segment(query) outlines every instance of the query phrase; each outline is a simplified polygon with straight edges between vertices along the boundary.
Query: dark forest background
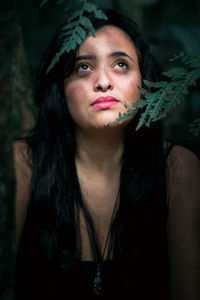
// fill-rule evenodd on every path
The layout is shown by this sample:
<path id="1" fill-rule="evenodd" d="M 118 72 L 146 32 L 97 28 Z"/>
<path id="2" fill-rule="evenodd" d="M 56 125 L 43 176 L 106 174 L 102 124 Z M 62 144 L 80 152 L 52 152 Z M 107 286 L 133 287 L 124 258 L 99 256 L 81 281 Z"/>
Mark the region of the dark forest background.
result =
<path id="1" fill-rule="evenodd" d="M 32 102 L 33 88 L 35 73 L 41 57 L 57 26 L 65 16 L 64 8 L 73 1 L 65 0 L 63 5 L 56 5 L 57 0 L 49 0 L 47 4 L 39 8 L 41 0 L 9 0 L 5 1 L 1 0 L 0 5 L 0 300 L 10 300 L 14 299 L 13 289 L 16 252 L 15 221 L 15 205 L 14 201 L 15 189 L 15 180 L 13 160 L 13 148 L 12 143 L 14 138 L 19 135 L 21 131 L 32 126 L 34 122 L 34 106 Z M 200 0 L 101 0 L 92 2 L 98 5 L 109 6 L 117 9 L 134 18 L 138 23 L 151 45 L 155 55 L 160 61 L 164 71 L 174 66 L 169 59 L 182 51 L 188 53 L 200 52 Z M 191 88 L 189 94 L 179 106 L 164 120 L 165 128 L 165 136 L 174 142 L 190 149 L 200 158 L 200 137 L 190 138 L 189 124 L 196 118 L 200 116 L 200 89 L 198 85 Z"/>

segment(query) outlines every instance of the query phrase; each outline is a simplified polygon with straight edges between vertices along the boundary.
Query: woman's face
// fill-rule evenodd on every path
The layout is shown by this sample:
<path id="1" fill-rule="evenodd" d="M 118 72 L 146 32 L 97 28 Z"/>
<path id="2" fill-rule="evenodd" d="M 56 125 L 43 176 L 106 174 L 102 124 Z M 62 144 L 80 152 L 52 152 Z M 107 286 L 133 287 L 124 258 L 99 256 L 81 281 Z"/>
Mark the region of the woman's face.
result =
<path id="1" fill-rule="evenodd" d="M 74 73 L 64 81 L 64 90 L 69 111 L 76 125 L 80 128 L 84 129 L 105 128 L 106 123 L 115 121 L 119 114 L 119 112 L 123 113 L 127 110 L 123 104 L 133 105 L 139 98 L 139 93 L 138 88 L 141 84 L 141 76 L 136 51 L 131 40 L 125 32 L 118 28 L 110 25 L 101 28 L 96 31 L 96 37 L 88 36 L 78 50 L 76 64 Z M 119 124 L 113 126 L 123 126 Z"/>

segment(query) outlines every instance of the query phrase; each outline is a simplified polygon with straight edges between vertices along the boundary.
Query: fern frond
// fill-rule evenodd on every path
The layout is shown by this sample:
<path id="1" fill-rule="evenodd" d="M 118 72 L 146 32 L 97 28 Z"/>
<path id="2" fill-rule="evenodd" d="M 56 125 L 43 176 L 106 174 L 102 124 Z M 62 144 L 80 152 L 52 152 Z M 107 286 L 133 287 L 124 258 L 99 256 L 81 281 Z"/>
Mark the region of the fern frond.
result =
<path id="1" fill-rule="evenodd" d="M 188 94 L 188 90 L 190 86 L 194 85 L 197 79 L 200 78 L 200 69 L 199 69 L 192 71 L 188 72 L 184 79 L 181 81 L 177 81 L 174 90 L 171 95 L 169 99 L 169 100 L 164 108 L 164 112 L 161 116 L 160 114 L 160 118 L 166 117 L 167 113 L 168 115 L 172 110 L 178 104 L 183 100 L 185 95 Z"/>
<path id="2" fill-rule="evenodd" d="M 132 105 L 132 107 L 128 105 L 126 104 L 128 103 L 124 103 L 124 106 L 128 108 L 127 112 L 123 113 L 124 114 L 120 113 L 119 114 L 119 115 L 117 119 L 116 120 L 117 123 L 127 119 L 127 118 L 135 113 L 141 105 L 141 103 L 139 103 L 138 101 Z"/>
<path id="3" fill-rule="evenodd" d="M 149 125 L 151 121 L 154 121 L 159 119 L 162 114 L 163 116 L 163 109 L 168 101 L 168 99 L 170 95 L 171 94 L 174 87 L 174 82 L 172 82 L 168 84 L 165 83 L 165 85 L 162 84 L 163 88 L 159 90 L 158 97 L 157 101 L 153 104 L 153 107 L 150 113 L 149 121 Z"/>
<path id="4" fill-rule="evenodd" d="M 151 82 L 143 80 L 145 87 L 146 88 L 138 87 L 140 93 L 143 97 L 141 101 L 142 101 L 142 107 L 145 109 L 140 118 L 136 129 L 138 130 L 143 124 L 149 126 L 152 121 L 156 121 L 167 116 L 184 98 L 184 97 L 188 92 L 189 87 L 195 84 L 200 77 L 200 55 L 185 56 L 182 52 L 180 55 L 176 55 L 172 60 L 180 59 L 182 65 L 176 68 L 172 68 L 171 70 L 161 73 L 169 79 L 167 81 Z M 120 119 L 125 119 L 127 115 L 123 114 Z M 154 89 L 152 93 L 152 88 Z"/>
<path id="5" fill-rule="evenodd" d="M 142 113 L 137 126 L 136 129 L 137 130 L 145 123 L 146 126 L 149 126 L 149 122 L 147 120 L 148 117 L 151 110 L 152 110 L 152 106 L 153 106 L 160 93 L 159 91 L 151 93 L 145 96 L 148 97 L 148 100 L 144 101 L 144 103 L 143 107 L 146 106 L 146 108 L 144 112 Z"/>
<path id="6" fill-rule="evenodd" d="M 137 103 L 132 104 L 132 106 L 127 104 L 125 101 L 124 106 L 125 107 L 129 109 L 124 113 L 119 112 L 118 118 L 113 122 L 109 122 L 104 125 L 106 126 L 111 125 L 115 123 L 118 123 L 122 121 L 127 119 L 128 117 L 132 115 L 140 108 L 141 108 L 144 103 L 143 104 L 143 100 L 140 100 L 140 99 L 135 102 Z"/>
<path id="7" fill-rule="evenodd" d="M 81 45 L 83 41 L 86 37 L 86 35 L 91 35 L 95 38 L 95 30 L 92 23 L 91 22 L 84 14 L 85 11 L 90 12 L 94 12 L 96 18 L 101 19 L 107 19 L 106 15 L 93 4 L 89 3 L 88 4 L 86 0 L 84 0 L 84 2 L 81 8 L 81 9 L 74 11 L 69 19 L 69 23 L 62 28 L 63 34 L 64 39 L 63 44 L 60 50 L 51 62 L 47 70 L 47 74 L 52 69 L 59 60 L 62 54 L 67 53 L 76 48 L 76 47 Z"/>
<path id="8" fill-rule="evenodd" d="M 91 3 L 86 3 L 85 6 L 85 10 L 89 12 L 90 13 L 96 10 L 97 9 L 96 5 L 95 5 Z"/>

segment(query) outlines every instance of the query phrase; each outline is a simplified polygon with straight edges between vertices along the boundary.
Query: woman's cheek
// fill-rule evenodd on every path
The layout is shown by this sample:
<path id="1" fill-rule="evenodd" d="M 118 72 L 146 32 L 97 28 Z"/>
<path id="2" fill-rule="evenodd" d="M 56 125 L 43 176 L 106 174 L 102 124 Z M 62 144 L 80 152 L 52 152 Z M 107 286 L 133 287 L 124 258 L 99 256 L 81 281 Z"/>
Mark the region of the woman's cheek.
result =
<path id="1" fill-rule="evenodd" d="M 83 95 L 83 87 L 80 85 L 75 84 L 71 83 L 72 84 L 68 84 L 65 88 L 65 94 L 67 103 L 72 101 L 75 102 L 79 101 L 79 99 L 81 99 Z"/>
<path id="2" fill-rule="evenodd" d="M 128 97 L 125 98 L 132 99 L 133 99 L 133 103 L 134 102 L 140 97 L 140 93 L 138 87 L 139 86 L 141 86 L 141 81 L 140 77 L 135 79 L 125 80 L 120 82 L 121 90 L 125 91 L 124 92 L 124 95 Z"/>

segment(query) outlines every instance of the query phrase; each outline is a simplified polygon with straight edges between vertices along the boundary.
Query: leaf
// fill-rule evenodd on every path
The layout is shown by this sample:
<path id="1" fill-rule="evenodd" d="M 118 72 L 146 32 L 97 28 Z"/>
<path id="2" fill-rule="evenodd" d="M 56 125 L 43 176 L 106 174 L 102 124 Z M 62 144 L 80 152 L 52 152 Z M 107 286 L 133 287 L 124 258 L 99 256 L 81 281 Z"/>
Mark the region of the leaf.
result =
<path id="1" fill-rule="evenodd" d="M 95 17 L 99 19 L 103 19 L 108 20 L 107 16 L 100 10 L 96 10 L 95 13 Z"/>
<path id="2" fill-rule="evenodd" d="M 166 87 L 168 83 L 165 81 L 158 81 L 160 82 L 151 83 L 150 87 L 157 88 L 165 88 Z"/>
<path id="3" fill-rule="evenodd" d="M 86 3 L 84 7 L 84 9 L 90 13 L 91 12 L 97 9 L 96 5 L 91 3 Z"/>
<path id="4" fill-rule="evenodd" d="M 63 33 L 63 36 L 71 36 L 73 34 L 74 30 L 75 29 L 70 29 L 72 30 L 69 30 Z"/>
<path id="5" fill-rule="evenodd" d="M 40 5 L 39 8 L 40 6 L 40 8 L 48 2 L 48 0 L 43 0 Z"/>
<path id="6" fill-rule="evenodd" d="M 149 94 L 150 93 L 149 90 L 146 89 L 139 86 L 138 87 L 139 92 L 143 95 Z"/>
<path id="7" fill-rule="evenodd" d="M 90 34 L 95 37 L 95 30 L 91 22 L 87 17 L 84 16 L 83 15 L 79 21 L 85 28 L 89 29 L 88 35 L 89 34 Z"/>
<path id="8" fill-rule="evenodd" d="M 154 82 L 151 82 L 147 80 L 144 79 L 143 82 L 147 87 L 151 87 L 153 83 Z"/>
<path id="9" fill-rule="evenodd" d="M 76 27 L 74 26 L 78 23 L 75 21 L 74 21 L 70 23 L 64 26 L 63 26 L 62 30 L 64 31 L 68 29 L 70 29 L 74 27 Z"/>
<path id="10" fill-rule="evenodd" d="M 150 93 L 148 96 L 148 102 L 147 106 L 145 110 L 141 115 L 140 119 L 136 128 L 137 131 L 146 121 L 147 116 L 148 118 L 149 111 L 150 111 L 153 104 L 156 100 L 159 92 L 153 92 L 155 93 Z"/>
<path id="11" fill-rule="evenodd" d="M 86 36 L 86 32 L 81 26 L 77 26 L 76 30 L 79 35 L 82 39 L 83 40 L 84 40 Z"/>
<path id="12" fill-rule="evenodd" d="M 172 68 L 171 70 L 163 72 L 162 74 L 166 76 L 171 78 L 172 79 L 181 78 L 186 75 L 187 75 L 188 71 L 189 70 L 184 69 L 186 68 L 180 67 L 178 68 Z"/>
<path id="13" fill-rule="evenodd" d="M 82 41 L 82 40 L 75 32 L 74 37 L 74 39 L 76 43 L 76 44 L 81 45 Z"/>
<path id="14" fill-rule="evenodd" d="M 76 48 L 76 42 L 73 38 L 71 41 L 71 49 L 69 50 L 74 49 Z"/>
<path id="15" fill-rule="evenodd" d="M 74 19 L 78 17 L 80 17 L 82 10 L 78 10 L 76 11 L 75 11 L 69 19 L 69 23 L 70 22 Z"/>
<path id="16" fill-rule="evenodd" d="M 47 70 L 47 75 L 49 72 L 59 60 L 60 58 L 60 56 L 57 52 L 54 58 L 53 58 L 50 65 L 49 66 Z"/>
<path id="17" fill-rule="evenodd" d="M 174 85 L 174 83 L 173 82 L 169 83 L 164 82 L 166 83 L 166 88 L 163 88 L 159 90 L 158 97 L 156 101 L 153 105 L 154 105 L 153 109 L 151 110 L 150 119 L 149 117 L 149 122 L 153 120 L 154 121 L 159 120 L 160 118 L 161 112 L 164 108 L 165 101 L 166 101 L 169 94 Z"/>

